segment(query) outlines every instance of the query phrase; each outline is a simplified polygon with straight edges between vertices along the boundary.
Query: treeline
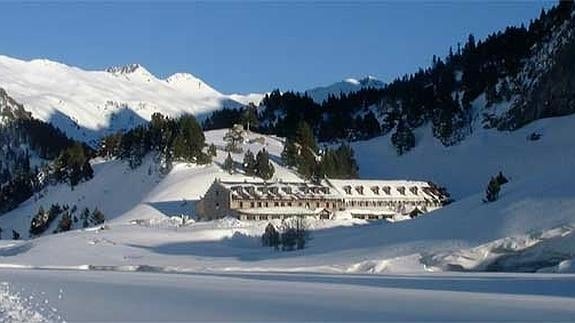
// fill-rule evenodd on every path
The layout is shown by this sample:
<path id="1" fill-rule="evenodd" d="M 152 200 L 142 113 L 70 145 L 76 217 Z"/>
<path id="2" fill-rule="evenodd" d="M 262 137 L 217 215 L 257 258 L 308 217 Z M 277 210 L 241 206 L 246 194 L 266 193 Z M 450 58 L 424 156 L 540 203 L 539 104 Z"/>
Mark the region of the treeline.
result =
<path id="1" fill-rule="evenodd" d="M 107 157 L 114 157 L 127 160 L 132 168 L 140 166 L 144 157 L 151 152 L 156 152 L 161 156 L 165 164 L 169 168 L 174 160 L 204 164 L 211 162 L 211 155 L 205 149 L 205 138 L 202 128 L 193 115 L 185 115 L 175 119 L 166 117 L 159 113 L 154 113 L 149 124 L 141 125 L 125 133 L 119 133 L 105 137 L 101 142 L 99 150 L 99 155 Z"/>
<path id="2" fill-rule="evenodd" d="M 75 186 L 81 181 L 91 178 L 92 171 L 88 162 L 91 152 L 89 148 L 70 139 L 61 131 L 50 124 L 34 119 L 29 112 L 7 95 L 5 91 L 0 89 L 0 137 L 0 214 L 10 211 L 26 200 L 48 183 L 67 181 L 71 186 Z"/>
<path id="3" fill-rule="evenodd" d="M 31 236 L 36 236 L 46 232 L 54 221 L 59 218 L 58 224 L 53 233 L 65 232 L 77 227 L 86 228 L 92 226 L 103 224 L 107 218 L 105 216 L 97 207 L 91 211 L 87 208 L 84 208 L 80 213 L 75 205 L 71 207 L 65 204 L 61 206 L 57 203 L 51 205 L 47 212 L 41 205 L 31 221 L 29 232 Z"/>
<path id="4" fill-rule="evenodd" d="M 472 102 L 484 93 L 487 107 L 509 99 L 522 91 L 516 78 L 523 65 L 527 64 L 533 47 L 552 35 L 553 31 L 571 17 L 573 10 L 573 1 L 563 1 L 548 11 L 542 10 L 539 17 L 531 22 L 529 26 L 509 27 L 502 31 L 494 33 L 482 40 L 477 40 L 471 34 L 464 44 L 451 49 L 445 58 L 433 56 L 431 66 L 397 79 L 381 88 L 366 88 L 349 94 L 331 95 L 322 103 L 317 103 L 305 94 L 275 90 L 265 96 L 256 111 L 257 121 L 252 128 L 259 132 L 276 134 L 280 136 L 294 137 L 301 121 L 314 125 L 312 130 L 320 142 L 366 139 L 390 133 L 392 142 L 399 154 L 405 153 L 415 146 L 414 129 L 426 123 L 431 123 L 433 135 L 445 145 L 453 145 L 464 139 L 472 130 L 471 124 L 473 117 Z M 244 122 L 247 110 L 224 110 L 216 112 L 209 117 L 205 124 L 206 128 L 229 127 L 234 123 Z"/>
<path id="5" fill-rule="evenodd" d="M 357 178 L 359 169 L 356 162 L 352 148 L 343 142 L 338 148 L 333 149 L 327 148 L 320 150 L 314 134 L 308 123 L 304 121 L 300 121 L 294 134 L 287 137 L 281 156 L 285 164 L 296 169 L 300 175 L 308 179 L 317 180 L 323 178 Z"/>
<path id="6" fill-rule="evenodd" d="M 241 168 L 246 176 L 254 176 L 259 177 L 265 180 L 268 180 L 272 178 L 275 172 L 275 169 L 270 160 L 269 153 L 265 149 L 259 150 L 256 156 L 249 150 L 245 152 Z M 223 169 L 231 174 L 235 172 L 237 168 L 231 155 L 232 154 L 228 152 L 226 159 L 224 160 Z"/>

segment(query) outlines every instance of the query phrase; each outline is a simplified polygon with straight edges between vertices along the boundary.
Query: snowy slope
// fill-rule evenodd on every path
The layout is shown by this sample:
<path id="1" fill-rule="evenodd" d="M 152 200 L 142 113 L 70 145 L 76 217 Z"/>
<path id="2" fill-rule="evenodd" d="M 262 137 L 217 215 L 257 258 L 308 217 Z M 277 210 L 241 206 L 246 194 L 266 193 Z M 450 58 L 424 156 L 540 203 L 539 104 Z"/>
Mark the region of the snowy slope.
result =
<path id="1" fill-rule="evenodd" d="M 26 231 L 30 216 L 41 206 L 56 202 L 76 203 L 79 208 L 99 206 L 111 220 L 106 231 L 74 231 L 21 242 L 4 241 L 0 251 L 2 266 L 57 268 L 107 268 L 111 270 L 142 270 L 181 272 L 214 271 L 314 271 L 335 273 L 356 272 L 417 272 L 460 269 L 481 270 L 494 266 L 493 260 L 501 256 L 518 256 L 520 252 L 541 262 L 527 264 L 530 270 L 539 270 L 575 258 L 575 245 L 570 238 L 575 226 L 575 192 L 572 187 L 575 177 L 572 166 L 575 162 L 575 152 L 569 143 L 569 134 L 575 125 L 575 116 L 537 121 L 519 131 L 506 133 L 490 130 L 475 133 L 462 145 L 446 148 L 435 142 L 423 143 L 399 159 L 388 154 L 386 137 L 354 144 L 363 177 L 431 179 L 445 186 L 454 193 L 455 203 L 414 220 L 396 223 L 371 223 L 342 219 L 334 221 L 309 221 L 314 231 L 309 247 L 302 252 L 278 253 L 260 246 L 259 237 L 267 222 L 244 222 L 228 219 L 205 223 L 188 222 L 184 227 L 171 217 L 183 214 L 193 216 L 196 202 L 215 178 L 243 178 L 242 174 L 228 175 L 219 168 L 226 154 L 222 150 L 224 129 L 206 133 L 207 141 L 215 143 L 219 150 L 215 163 L 205 166 L 178 164 L 165 178 L 156 175 L 150 160 L 136 171 L 128 171 L 126 165 L 114 160 L 95 164 L 96 178 L 71 190 L 66 186 L 51 187 L 39 200 L 30 200 L 21 207 L 1 217 L 0 224 L 8 233 L 12 227 Z M 482 203 L 484 188 L 488 178 L 501 169 L 512 181 L 505 185 L 499 201 L 489 204 Z M 264 147 L 269 150 L 273 160 L 278 161 L 282 146 L 282 139 L 265 136 L 265 144 L 253 143 L 244 145 L 254 152 Z M 294 173 L 275 162 L 276 178 L 297 179 Z M 539 141 L 527 141 L 525 136 L 532 131 L 542 132 L 543 136 Z M 499 265 L 506 270 L 515 270 L 512 263 L 522 263 L 516 258 Z M 529 251 L 522 247 L 535 248 L 538 243 L 544 252 Z M 65 250 L 67 254 L 54 254 L 53 250 Z M 240 162 L 242 155 L 234 155 L 235 160 Z M 251 134 L 250 139 L 258 138 L 258 134 Z"/>
<path id="2" fill-rule="evenodd" d="M 367 77 L 360 79 L 349 78 L 335 83 L 327 86 L 318 87 L 314 88 L 304 91 L 308 96 L 312 98 L 315 102 L 321 104 L 325 100 L 331 95 L 338 97 L 342 94 L 346 94 L 357 91 L 363 88 L 370 88 L 368 87 L 378 88 L 383 87 L 385 84 L 381 81 L 371 76 L 367 76 Z"/>
<path id="3" fill-rule="evenodd" d="M 575 116 L 537 121 L 516 132 L 481 131 L 475 133 L 461 145 L 447 148 L 434 141 L 424 141 L 412 151 L 400 157 L 393 156 L 386 137 L 354 144 L 363 177 L 433 179 L 449 188 L 457 199 L 453 204 L 413 220 L 393 223 L 343 219 L 307 221 L 313 233 L 307 249 L 291 252 L 280 252 L 260 246 L 260 236 L 268 222 L 229 219 L 207 222 L 182 221 L 179 215 L 194 216 L 196 202 L 215 178 L 245 178 L 242 174 L 229 175 L 219 168 L 227 154 L 222 150 L 224 130 L 206 132 L 206 139 L 217 146 L 218 154 L 213 164 L 205 166 L 178 164 L 165 176 L 159 175 L 150 156 L 139 169 L 129 170 L 126 164 L 118 161 L 94 160 L 95 178 L 72 189 L 65 185 L 51 187 L 0 219 L 4 233 L 17 228 L 25 238 L 30 216 L 39 206 L 57 202 L 102 209 L 109 219 L 104 229 L 76 230 L 22 241 L 0 240 L 0 321 L 7 317 L 14 321 L 141 320 L 437 320 L 570 320 L 574 313 L 573 275 L 529 274 L 445 273 L 454 270 L 483 270 L 572 272 L 575 267 L 575 174 L 572 170 L 575 158 L 569 135 L 575 125 Z M 264 135 L 265 142 L 251 141 L 261 136 L 251 133 L 243 148 L 255 151 L 264 148 L 269 151 L 276 169 L 276 178 L 296 180 L 297 174 L 278 163 L 284 140 Z M 482 202 L 485 179 L 500 170 L 511 177 L 497 202 L 488 204 Z M 526 135 L 534 131 L 544 134 L 539 141 L 526 141 Z M 233 155 L 236 162 L 241 161 L 242 154 Z"/>
<path id="4" fill-rule="evenodd" d="M 247 96 L 222 94 L 191 74 L 185 73 L 177 73 L 165 79 L 158 79 L 143 67 L 137 64 L 110 68 L 105 71 L 89 71 L 44 59 L 24 61 L 0 55 L 0 88 L 4 88 L 10 96 L 20 103 L 37 118 L 49 122 L 65 131 L 69 136 L 84 141 L 91 142 L 105 134 L 129 128 L 149 120 L 153 113 L 159 112 L 165 115 L 173 116 L 189 113 L 201 115 L 223 107 L 236 107 L 249 102 L 259 103 L 262 95 L 252 94 Z"/>

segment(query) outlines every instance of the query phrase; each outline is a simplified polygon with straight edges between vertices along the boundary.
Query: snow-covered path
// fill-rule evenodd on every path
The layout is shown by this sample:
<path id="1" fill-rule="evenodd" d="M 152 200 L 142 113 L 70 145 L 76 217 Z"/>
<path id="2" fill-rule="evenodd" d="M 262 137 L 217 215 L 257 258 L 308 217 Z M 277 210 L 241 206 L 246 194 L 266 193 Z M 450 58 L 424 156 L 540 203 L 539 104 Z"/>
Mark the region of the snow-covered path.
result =
<path id="1" fill-rule="evenodd" d="M 466 320 L 569 321 L 575 316 L 575 275 L 512 274 L 442 273 L 418 275 L 329 275 L 299 273 L 250 274 L 242 273 L 210 274 L 175 274 L 34 270 L 0 270 L 0 280 L 6 281 L 24 297 L 29 293 L 42 293 L 47 303 L 57 309 L 64 320 L 71 321 L 152 321 L 205 320 L 262 321 L 342 320 L 365 321 L 402 320 Z"/>

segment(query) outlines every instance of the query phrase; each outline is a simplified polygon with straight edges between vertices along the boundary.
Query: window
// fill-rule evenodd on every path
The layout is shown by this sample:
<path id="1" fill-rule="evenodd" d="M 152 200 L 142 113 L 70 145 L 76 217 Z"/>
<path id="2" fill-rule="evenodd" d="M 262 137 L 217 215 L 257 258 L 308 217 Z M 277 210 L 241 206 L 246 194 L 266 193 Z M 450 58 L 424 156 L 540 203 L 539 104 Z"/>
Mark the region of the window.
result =
<path id="1" fill-rule="evenodd" d="M 262 207 L 262 202 L 258 202 L 257 205 L 258 207 Z"/>
<path id="2" fill-rule="evenodd" d="M 269 203 L 267 202 L 265 202 L 265 207 L 269 207 Z"/>
<path id="3" fill-rule="evenodd" d="M 281 202 L 281 206 L 284 207 L 285 207 L 285 202 Z"/>
<path id="4" fill-rule="evenodd" d="M 250 202 L 250 206 L 251 208 L 255 207 L 255 206 L 254 202 Z"/>
<path id="5" fill-rule="evenodd" d="M 274 206 L 277 207 L 279 206 L 279 203 L 278 202 L 274 202 Z"/>
<path id="6" fill-rule="evenodd" d="M 239 204 L 239 208 L 243 208 L 243 202 L 240 202 Z"/>

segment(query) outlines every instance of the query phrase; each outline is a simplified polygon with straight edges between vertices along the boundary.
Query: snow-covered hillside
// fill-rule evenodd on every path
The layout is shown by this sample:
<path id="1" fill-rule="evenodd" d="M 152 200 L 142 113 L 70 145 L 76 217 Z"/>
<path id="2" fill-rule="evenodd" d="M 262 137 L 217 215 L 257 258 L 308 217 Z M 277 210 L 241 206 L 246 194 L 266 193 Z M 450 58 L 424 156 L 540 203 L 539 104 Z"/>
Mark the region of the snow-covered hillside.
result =
<path id="1" fill-rule="evenodd" d="M 103 228 L 78 229 L 60 234 L 49 234 L 30 240 L 0 240 L 0 283 L 0 311 L 24 320 L 108 319 L 206 319 L 277 318 L 277 308 L 294 308 L 283 312 L 281 319 L 360 319 L 364 318 L 460 320 L 470 317 L 491 320 L 565 319 L 573 315 L 572 276 L 448 273 L 443 271 L 476 270 L 571 272 L 575 269 L 575 193 L 573 189 L 575 156 L 569 134 L 575 126 L 575 116 L 538 120 L 515 133 L 486 130 L 474 133 L 465 143 L 447 149 L 435 140 L 423 141 L 412 151 L 400 157 L 395 156 L 385 137 L 354 144 L 363 177 L 432 179 L 452 190 L 456 199 L 451 205 L 412 220 L 394 223 L 345 219 L 308 221 L 313 239 L 303 251 L 281 252 L 261 246 L 260 236 L 268 222 L 225 219 L 209 222 L 194 222 L 195 204 L 215 178 L 246 178 L 241 174 L 229 175 L 220 168 L 225 157 L 223 137 L 225 130 L 206 132 L 207 143 L 215 143 L 218 151 L 214 163 L 204 166 L 177 164 L 167 175 L 160 175 L 151 156 L 137 170 L 130 170 L 125 162 L 94 159 L 95 178 L 71 189 L 66 185 L 52 186 L 14 210 L 0 217 L 4 238 L 16 229 L 26 238 L 31 216 L 41 206 L 58 203 L 101 209 L 109 219 Z M 297 174 L 281 165 L 279 158 L 283 145 L 283 139 L 251 133 L 243 148 L 254 152 L 264 148 L 270 152 L 278 179 L 297 180 Z M 482 202 L 487 179 L 500 170 L 510 177 L 498 201 L 487 204 Z M 101 311 L 79 305 L 80 301 L 105 307 L 109 311 Z M 153 304 L 157 311 L 132 311 L 143 304 Z M 538 141 L 527 141 L 526 136 L 534 131 L 543 134 Z M 400 304 L 428 304 L 413 311 Z M 250 302 L 240 301 L 247 288 L 250 292 Z M 115 295 L 119 288 L 123 291 L 121 303 Z M 182 299 L 193 300 L 189 308 L 182 304 Z M 296 308 L 311 311 L 303 317 Z M 320 299 L 323 303 L 306 301 L 311 297 Z M 238 163 L 243 155 L 237 154 L 232 156 Z M 184 224 L 180 215 L 191 216 Z M 217 310 L 209 305 L 217 301 Z"/>
<path id="2" fill-rule="evenodd" d="M 368 76 L 361 79 L 357 79 L 351 78 L 346 79 L 327 86 L 318 87 L 314 88 L 304 91 L 307 95 L 313 99 L 316 103 L 321 104 L 325 100 L 331 95 L 337 97 L 342 94 L 346 94 L 357 91 L 364 88 L 381 88 L 386 84 L 372 76 Z"/>
<path id="3" fill-rule="evenodd" d="M 10 96 L 20 103 L 37 118 L 55 125 L 71 137 L 88 142 L 92 142 L 103 135 L 130 128 L 149 120 L 153 113 L 158 112 L 170 116 L 174 116 L 189 113 L 199 116 L 224 107 L 232 108 L 251 102 L 258 104 L 262 96 L 258 94 L 242 95 L 226 95 L 222 94 L 191 74 L 185 73 L 177 73 L 165 79 L 159 79 L 138 64 L 109 68 L 105 71 L 90 71 L 43 59 L 24 61 L 0 55 L 0 88 L 4 88 Z"/>
<path id="4" fill-rule="evenodd" d="M 108 229 L 103 231 L 74 231 L 21 242 L 7 242 L 0 253 L 5 255 L 1 262 L 14 266 L 83 268 L 89 266 L 133 270 L 150 265 L 154 270 L 184 272 L 203 270 L 359 272 L 394 272 L 461 269 L 479 270 L 493 268 L 495 261 L 503 256 L 520 258 L 522 252 L 539 260 L 523 266 L 524 270 L 547 269 L 575 257 L 575 243 L 559 244 L 569 240 L 575 226 L 575 193 L 572 187 L 575 177 L 571 169 L 575 161 L 575 151 L 570 148 L 568 135 L 575 124 L 575 116 L 541 120 L 515 132 L 484 131 L 475 133 L 464 143 L 447 149 L 436 141 L 423 142 L 412 151 L 398 158 L 383 138 L 354 144 L 363 177 L 434 180 L 452 192 L 456 200 L 453 204 L 414 220 L 397 223 L 370 223 L 357 220 L 311 221 L 310 226 L 315 230 L 309 247 L 302 252 L 278 253 L 260 246 L 259 237 L 267 222 L 243 222 L 228 219 L 219 221 L 178 226 L 181 221 L 172 217 L 180 215 L 195 216 L 195 204 L 215 178 L 245 178 L 240 174 L 230 175 L 222 171 L 221 166 L 225 156 L 222 139 L 225 129 L 206 133 L 207 141 L 218 146 L 218 155 L 212 165 L 202 166 L 179 164 L 164 178 L 158 174 L 150 157 L 139 169 L 129 170 L 126 164 L 118 161 L 94 162 L 95 178 L 79 185 L 72 191 L 65 185 L 50 187 L 39 196 L 0 218 L 0 224 L 7 233 L 14 228 L 25 236 L 31 217 L 40 206 L 48 207 L 52 202 L 91 208 L 98 207 L 109 217 Z M 279 138 L 264 136 L 265 142 L 246 143 L 244 148 L 256 151 L 265 147 L 271 154 L 278 179 L 293 180 L 298 176 L 278 163 L 283 143 Z M 512 180 L 504 187 L 499 201 L 488 204 L 482 202 L 486 182 L 499 171 L 503 171 Z M 527 141 L 526 136 L 535 130 L 543 135 L 538 141 Z M 521 263 L 520 259 L 515 258 L 499 265 L 507 270 L 514 270 L 510 262 Z M 552 251 L 552 259 L 534 248 L 543 248 Z M 52 250 L 69 250 L 66 255 L 54 255 Z M 255 139 L 261 136 L 252 132 L 249 139 Z M 233 157 L 239 162 L 243 156 L 239 154 Z"/>

